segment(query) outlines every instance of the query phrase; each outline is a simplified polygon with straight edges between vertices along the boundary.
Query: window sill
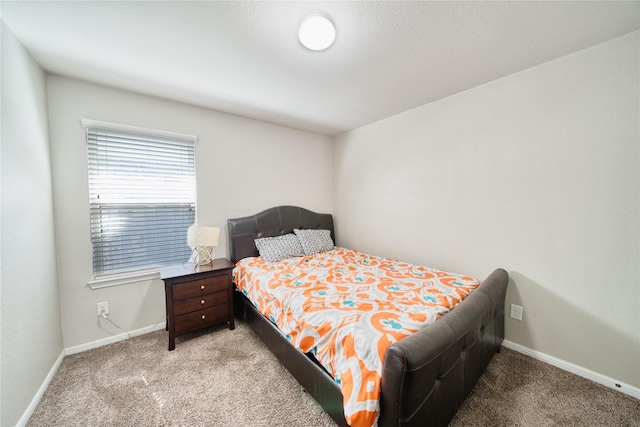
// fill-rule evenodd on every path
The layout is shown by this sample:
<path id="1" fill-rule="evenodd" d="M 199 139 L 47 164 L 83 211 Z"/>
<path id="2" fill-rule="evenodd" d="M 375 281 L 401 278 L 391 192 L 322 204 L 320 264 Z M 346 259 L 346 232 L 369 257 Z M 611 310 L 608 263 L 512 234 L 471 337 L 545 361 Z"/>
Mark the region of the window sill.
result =
<path id="1" fill-rule="evenodd" d="M 88 282 L 88 286 L 93 290 L 102 288 L 122 285 L 132 283 L 151 280 L 160 278 L 159 268 L 155 268 L 153 269 L 141 270 L 135 272 L 109 275 L 95 278 L 94 280 Z"/>

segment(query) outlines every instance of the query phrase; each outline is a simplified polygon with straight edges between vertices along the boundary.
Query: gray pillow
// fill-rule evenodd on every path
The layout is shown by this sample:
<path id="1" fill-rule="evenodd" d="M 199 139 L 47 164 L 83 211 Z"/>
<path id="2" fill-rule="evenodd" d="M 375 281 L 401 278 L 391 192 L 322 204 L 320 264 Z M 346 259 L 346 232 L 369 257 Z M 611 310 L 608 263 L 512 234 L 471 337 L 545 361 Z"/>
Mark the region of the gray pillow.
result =
<path id="1" fill-rule="evenodd" d="M 256 246 L 262 259 L 267 262 L 276 262 L 287 258 L 303 256 L 304 252 L 299 240 L 294 234 L 289 233 L 281 236 L 260 238 L 254 240 Z"/>
<path id="2" fill-rule="evenodd" d="M 299 239 L 305 255 L 311 255 L 327 251 L 333 250 L 335 246 L 330 234 L 330 230 L 318 229 L 320 230 L 310 229 L 294 229 L 294 232 Z"/>

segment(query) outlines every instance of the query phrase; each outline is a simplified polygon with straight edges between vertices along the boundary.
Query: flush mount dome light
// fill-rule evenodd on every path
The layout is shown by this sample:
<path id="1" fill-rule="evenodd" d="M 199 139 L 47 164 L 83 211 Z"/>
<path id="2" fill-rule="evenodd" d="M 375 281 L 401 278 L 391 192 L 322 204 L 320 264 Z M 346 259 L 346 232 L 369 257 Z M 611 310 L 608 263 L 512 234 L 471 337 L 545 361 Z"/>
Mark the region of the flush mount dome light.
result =
<path id="1" fill-rule="evenodd" d="M 326 49 L 332 45 L 335 39 L 336 33 L 334 25 L 329 18 L 321 14 L 313 14 L 305 17 L 300 26 L 298 35 L 301 43 L 307 48 L 311 50 L 318 51 Z"/>

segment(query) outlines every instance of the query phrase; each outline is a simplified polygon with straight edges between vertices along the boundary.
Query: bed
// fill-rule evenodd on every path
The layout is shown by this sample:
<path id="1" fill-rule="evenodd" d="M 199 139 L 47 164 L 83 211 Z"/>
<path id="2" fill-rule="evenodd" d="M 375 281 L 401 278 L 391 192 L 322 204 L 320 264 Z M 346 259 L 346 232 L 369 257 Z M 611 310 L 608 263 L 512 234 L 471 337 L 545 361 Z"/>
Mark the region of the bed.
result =
<path id="1" fill-rule="evenodd" d="M 386 350 L 382 366 L 379 399 L 379 413 L 377 421 L 379 426 L 444 426 L 448 424 L 485 369 L 495 352 L 499 351 L 504 335 L 504 300 L 508 278 L 507 271 L 496 269 L 455 308 L 428 326 L 407 337 L 393 343 Z M 313 352 L 303 353 L 290 343 L 291 338 L 284 335 L 271 320 L 258 311 L 255 305 L 242 292 L 234 292 L 234 302 L 237 316 L 245 319 L 253 330 L 307 391 L 340 426 L 348 426 L 340 385 L 316 359 Z M 228 220 L 230 258 L 235 264 L 246 258 L 259 256 L 254 239 L 287 235 L 295 230 L 328 230 L 333 241 L 336 242 L 333 220 L 331 214 L 320 214 L 296 206 L 278 206 L 250 216 Z"/>

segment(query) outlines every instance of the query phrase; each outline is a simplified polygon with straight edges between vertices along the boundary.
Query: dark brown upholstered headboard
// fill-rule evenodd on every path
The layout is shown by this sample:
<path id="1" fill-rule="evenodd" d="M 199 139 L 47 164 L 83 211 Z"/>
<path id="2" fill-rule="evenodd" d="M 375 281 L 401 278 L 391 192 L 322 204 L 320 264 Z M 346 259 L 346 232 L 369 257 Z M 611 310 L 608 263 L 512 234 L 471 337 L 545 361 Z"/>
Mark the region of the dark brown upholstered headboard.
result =
<path id="1" fill-rule="evenodd" d="M 293 232 L 293 229 L 327 229 L 331 231 L 331 237 L 335 243 L 335 236 L 332 214 L 319 214 L 300 207 L 288 206 L 280 206 L 265 210 L 255 215 L 227 220 L 229 239 L 229 252 L 231 261 L 235 264 L 238 260 L 248 257 L 259 256 L 254 242 L 255 238 L 277 236 Z"/>

